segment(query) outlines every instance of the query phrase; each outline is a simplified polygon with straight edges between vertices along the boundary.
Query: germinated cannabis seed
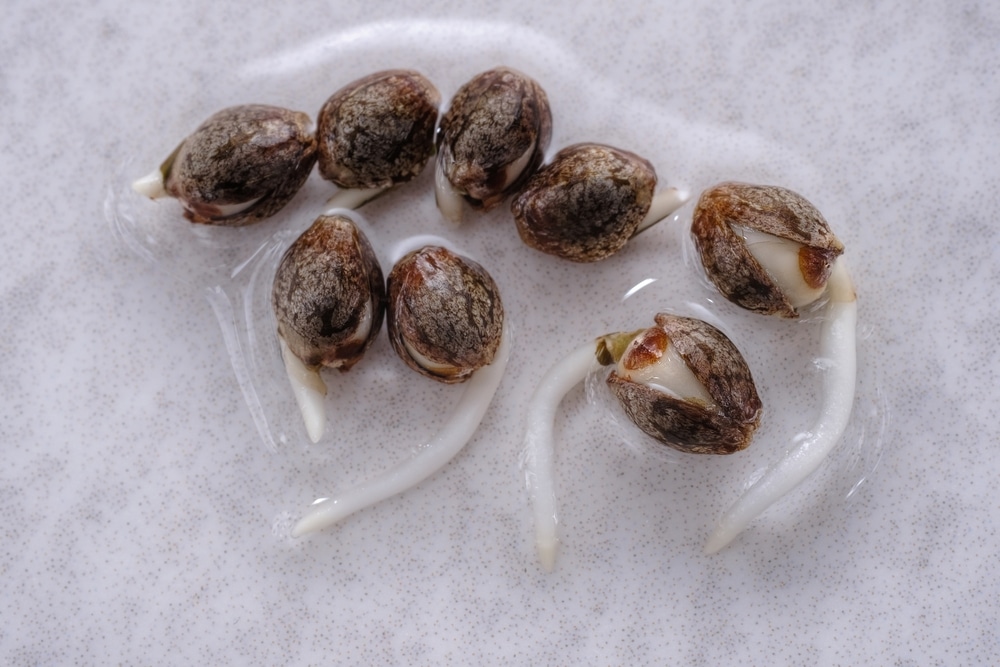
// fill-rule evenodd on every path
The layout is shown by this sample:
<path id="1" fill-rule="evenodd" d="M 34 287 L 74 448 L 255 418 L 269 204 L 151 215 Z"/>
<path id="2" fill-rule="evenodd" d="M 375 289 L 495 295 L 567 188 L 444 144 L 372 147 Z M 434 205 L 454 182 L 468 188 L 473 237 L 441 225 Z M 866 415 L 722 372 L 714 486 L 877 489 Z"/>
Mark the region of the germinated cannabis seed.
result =
<path id="1" fill-rule="evenodd" d="M 800 308 L 823 300 L 818 358 L 823 360 L 822 396 L 817 416 L 810 428 L 796 435 L 788 447 L 722 516 L 705 545 L 706 553 L 716 553 L 738 536 L 758 515 L 816 471 L 843 436 L 851 420 L 857 384 L 857 295 L 843 254 L 844 246 L 833 234 L 819 210 L 801 196 L 785 188 L 726 182 L 703 192 L 693 217 L 692 233 L 708 277 L 728 299 L 745 308 L 762 314 L 796 318 Z"/>
<path id="2" fill-rule="evenodd" d="M 579 262 L 589 262 L 601 260 L 619 251 L 635 233 L 649 210 L 657 183 L 656 171 L 648 161 L 630 152 L 599 144 L 577 144 L 561 150 L 551 163 L 534 174 L 512 202 L 512 210 L 519 234 L 526 244 L 548 254 Z"/>
<path id="3" fill-rule="evenodd" d="M 721 331 L 700 320 L 660 313 L 655 318 L 656 326 L 636 333 L 625 335 L 629 341 L 615 340 L 622 334 L 606 336 L 598 343 L 598 359 L 605 364 L 617 361 L 617 365 L 607 379 L 607 383 L 631 420 L 643 431 L 663 444 L 683 452 L 706 454 L 729 454 L 747 448 L 760 420 L 762 406 L 748 366 L 737 348 Z M 671 363 L 683 363 L 686 369 L 671 368 L 668 354 L 680 357 Z M 694 377 L 692 382 L 678 378 L 679 384 L 673 384 L 675 378 L 688 372 Z"/>
<path id="4" fill-rule="evenodd" d="M 491 363 L 497 351 L 503 330 L 504 312 L 497 285 L 482 266 L 443 247 L 428 246 L 404 256 L 394 267 L 388 277 L 388 305 L 387 326 L 392 347 L 408 366 L 424 375 L 446 383 L 464 382 L 475 370 Z"/>
<path id="5" fill-rule="evenodd" d="M 718 185 L 702 193 L 694 212 L 691 231 L 708 277 L 726 298 L 751 311 L 797 318 L 799 306 L 809 304 L 823 293 L 835 260 L 843 253 L 844 246 L 831 231 L 821 213 L 801 195 L 785 188 L 729 182 Z M 793 253 L 788 279 L 764 268 L 751 246 L 759 242 L 762 248 Z"/>
<path id="6" fill-rule="evenodd" d="M 383 188 L 411 180 L 419 174 L 434 151 L 434 134 L 440 103 L 440 94 L 431 82 L 418 72 L 406 70 L 390 70 L 372 74 L 349 84 L 332 95 L 323 106 L 318 117 L 319 170 L 323 178 L 343 188 L 360 189 Z"/>
<path id="7" fill-rule="evenodd" d="M 196 223 L 231 226 L 240 226 L 255 222 L 272 215 L 286 205 L 305 182 L 316 160 L 316 146 L 310 118 L 304 113 L 266 105 L 244 105 L 225 109 L 213 115 L 177 147 L 160 168 L 166 193 L 178 199 L 185 209 L 185 217 Z"/>
<path id="8" fill-rule="evenodd" d="M 496 207 L 540 165 L 551 138 L 552 120 L 547 96 L 539 84 L 529 77 L 513 69 L 499 67 L 479 74 L 459 89 L 441 121 L 438 140 L 439 147 L 438 168 L 452 188 L 474 207 L 489 211 Z"/>
<path id="9" fill-rule="evenodd" d="M 334 367 L 346 371 L 359 361 L 380 330 L 384 315 L 386 296 L 383 274 L 369 240 L 350 218 L 342 215 L 322 215 L 290 246 L 280 262 L 273 284 L 272 303 L 278 324 L 278 331 L 290 350 L 309 368 Z"/>

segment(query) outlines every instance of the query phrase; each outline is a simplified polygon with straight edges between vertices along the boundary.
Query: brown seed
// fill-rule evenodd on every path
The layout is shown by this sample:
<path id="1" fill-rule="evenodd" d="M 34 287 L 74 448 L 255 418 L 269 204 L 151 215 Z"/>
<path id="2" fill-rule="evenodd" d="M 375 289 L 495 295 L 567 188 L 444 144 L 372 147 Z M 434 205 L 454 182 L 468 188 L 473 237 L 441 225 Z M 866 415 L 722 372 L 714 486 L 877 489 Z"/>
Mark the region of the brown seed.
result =
<path id="1" fill-rule="evenodd" d="M 243 226 L 271 216 L 287 204 L 307 179 L 316 159 L 316 146 L 310 118 L 305 113 L 264 105 L 244 105 L 225 109 L 213 115 L 177 147 L 160 168 L 167 193 L 179 200 L 185 209 L 185 217 L 196 223 L 230 226 Z"/>
<path id="2" fill-rule="evenodd" d="M 607 382 L 628 416 L 640 429 L 663 444 L 683 452 L 709 454 L 729 454 L 747 448 L 760 420 L 762 407 L 750 370 L 738 349 L 721 331 L 700 320 L 661 313 L 655 317 L 656 326 L 630 335 L 633 342 L 624 348 L 613 334 L 599 342 L 598 358 L 604 363 L 612 362 L 602 351 L 620 355 L 617 368 L 609 375 Z M 684 397 L 670 389 L 633 381 L 628 376 L 632 372 L 657 363 L 671 346 L 711 397 L 711 404 L 696 398 Z"/>
<path id="3" fill-rule="evenodd" d="M 491 363 L 499 346 L 503 328 L 504 310 L 497 285 L 482 266 L 443 247 L 428 246 L 404 256 L 394 267 L 387 278 L 389 299 L 387 326 L 391 343 L 396 352 L 409 367 L 428 377 L 447 383 L 464 382 L 476 370 Z"/>
<path id="4" fill-rule="evenodd" d="M 528 177 L 541 163 L 551 138 L 552 120 L 547 96 L 539 84 L 529 77 L 511 68 L 499 67 L 478 75 L 461 87 L 454 97 L 440 124 L 438 166 L 452 187 L 474 207 L 487 211 L 496 207 Z"/>
<path id="5" fill-rule="evenodd" d="M 655 170 L 648 161 L 631 152 L 599 144 L 577 144 L 560 150 L 551 163 L 533 175 L 512 202 L 512 210 L 519 234 L 527 245 L 548 254 L 579 262 L 589 262 L 601 260 L 619 251 L 634 234 L 650 208 L 657 181 Z"/>
<path id="6" fill-rule="evenodd" d="M 353 82 L 333 94 L 322 107 L 318 117 L 319 169 L 322 177 L 343 188 L 366 189 L 387 187 L 410 180 L 418 175 L 434 151 L 434 134 L 440 103 L 440 94 L 430 81 L 418 72 L 407 70 L 390 70 L 375 73 Z"/>
<path id="7" fill-rule="evenodd" d="M 322 215 L 286 251 L 277 269 L 272 290 L 272 304 L 278 323 L 278 331 L 292 352 L 309 368 L 334 367 L 346 372 L 359 361 L 379 332 L 384 316 L 386 296 L 383 274 L 369 241 L 350 219 L 342 215 Z"/>
<path id="8" fill-rule="evenodd" d="M 799 252 L 799 265 L 804 282 L 815 289 L 827 283 L 833 262 L 844 251 L 844 246 L 833 234 L 820 212 L 802 196 L 786 188 L 727 182 L 706 190 L 700 197 L 693 216 L 691 232 L 708 277 L 725 297 L 744 308 L 760 313 L 792 317 L 798 317 L 798 310 L 775 280 L 750 253 L 744 240 L 735 228 L 741 227 L 762 232 L 801 245 Z"/>

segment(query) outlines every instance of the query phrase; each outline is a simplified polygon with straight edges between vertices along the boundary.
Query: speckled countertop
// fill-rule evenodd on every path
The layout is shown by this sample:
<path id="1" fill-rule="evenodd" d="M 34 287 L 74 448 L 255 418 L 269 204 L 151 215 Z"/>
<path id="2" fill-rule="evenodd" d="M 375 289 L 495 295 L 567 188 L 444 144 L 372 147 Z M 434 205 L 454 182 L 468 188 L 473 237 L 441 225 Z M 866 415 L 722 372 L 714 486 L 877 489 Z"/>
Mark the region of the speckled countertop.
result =
<path id="1" fill-rule="evenodd" d="M 234 1 L 145 3 L 14 3 L 0 28 L 0 168 L 3 208 L 0 274 L 0 662 L 12 665 L 115 664 L 656 664 L 979 665 L 995 660 L 1000 648 L 998 356 L 1000 258 L 997 138 L 1000 134 L 1000 10 L 987 3 L 735 3 L 646 3 L 615 10 L 600 2 L 506 2 L 484 9 L 452 2 L 395 2 L 353 7 L 321 2 L 270 3 L 265 10 Z M 818 394 L 817 317 L 790 324 L 739 313 L 711 292 L 690 261 L 690 204 L 604 263 L 572 266 L 523 247 L 504 208 L 453 229 L 435 214 L 429 169 L 416 181 L 361 209 L 383 262 L 396 242 L 418 232 L 445 236 L 487 265 L 503 292 L 516 342 L 507 375 L 477 435 L 450 465 L 418 487 L 306 539 L 289 538 L 288 524 L 314 499 L 385 469 L 434 432 L 459 394 L 410 375 L 382 336 L 351 376 L 330 377 L 328 439 L 309 447 L 269 353 L 268 321 L 252 307 L 268 287 L 268 258 L 319 212 L 330 190 L 315 174 L 287 211 L 247 235 L 193 239 L 169 201 L 144 209 L 128 197 L 127 182 L 151 170 L 203 117 L 231 103 L 264 102 L 315 112 L 335 88 L 376 69 L 413 66 L 431 77 L 446 99 L 470 76 L 499 63 L 529 71 L 549 92 L 555 118 L 552 149 L 591 139 L 640 152 L 655 165 L 662 181 L 696 193 L 720 179 L 778 183 L 799 191 L 820 208 L 845 244 L 860 296 L 860 391 L 846 440 L 820 471 L 717 556 L 700 549 L 716 518 L 810 420 Z M 753 367 L 767 408 L 752 449 L 722 459 L 661 455 L 617 420 L 597 381 L 568 394 L 556 421 L 561 553 L 555 573 L 540 571 L 531 542 L 532 518 L 519 457 L 527 399 L 543 370 L 561 354 L 606 331 L 641 327 L 657 310 L 708 314 L 725 327 Z M 123 223 L 138 218 L 159 225 L 147 236 Z"/>

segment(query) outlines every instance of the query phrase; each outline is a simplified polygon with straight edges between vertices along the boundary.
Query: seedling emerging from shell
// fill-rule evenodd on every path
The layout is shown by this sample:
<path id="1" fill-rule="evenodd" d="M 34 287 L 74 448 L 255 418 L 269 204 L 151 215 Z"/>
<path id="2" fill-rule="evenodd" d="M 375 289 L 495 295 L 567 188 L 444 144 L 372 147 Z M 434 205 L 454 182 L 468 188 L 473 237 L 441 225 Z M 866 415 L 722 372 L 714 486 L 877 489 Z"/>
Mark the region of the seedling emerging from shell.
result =
<path id="1" fill-rule="evenodd" d="M 346 215 L 324 215 L 320 216 L 286 251 L 277 268 L 272 291 L 272 305 L 278 324 L 279 340 L 287 372 L 311 440 L 318 443 L 325 427 L 324 399 L 327 389 L 318 371 L 325 367 L 348 371 L 360 360 L 379 332 L 384 316 L 386 297 L 383 275 L 372 247 L 362 231 Z"/>
<path id="2" fill-rule="evenodd" d="M 397 262 L 389 277 L 390 306 L 388 319 L 392 345 L 407 365 L 427 377 L 446 383 L 464 382 L 464 391 L 447 421 L 434 437 L 414 448 L 410 457 L 363 484 L 317 502 L 294 526 L 293 537 L 331 526 L 358 510 L 399 494 L 417 485 L 442 468 L 458 454 L 474 434 L 487 410 L 503 376 L 511 346 L 497 287 L 487 272 L 474 262 L 442 247 L 423 247 L 407 254 Z"/>
<path id="3" fill-rule="evenodd" d="M 553 478 L 553 428 L 556 410 L 563 396 L 599 365 L 615 365 L 606 382 L 631 420 L 647 434 L 666 446 L 688 453 L 727 454 L 747 448 L 760 420 L 761 404 L 749 368 L 737 348 L 722 332 L 703 321 L 661 313 L 655 317 L 656 326 L 638 331 L 605 335 L 575 350 L 552 367 L 541 380 L 530 401 L 525 440 L 526 477 L 532 498 L 536 525 L 536 547 L 542 567 L 551 572 L 557 555 L 557 508 Z"/>
<path id="4" fill-rule="evenodd" d="M 304 113 L 266 105 L 245 105 L 225 109 L 213 115 L 177 146 L 158 170 L 132 184 L 137 193 L 156 199 L 166 196 L 175 197 L 183 205 L 185 217 L 196 223 L 239 227 L 272 216 L 288 203 L 305 182 L 316 160 L 316 145 L 310 118 Z"/>
<path id="5" fill-rule="evenodd" d="M 831 232 L 825 219 L 811 203 L 792 191 L 775 186 L 723 183 L 703 192 L 693 216 L 692 233 L 708 277 L 730 301 L 758 313 L 796 318 L 801 308 L 825 300 L 819 354 L 824 361 L 823 397 L 819 415 L 812 428 L 729 508 L 706 543 L 705 551 L 713 554 L 728 544 L 756 517 L 817 469 L 840 439 L 849 422 L 853 406 L 856 381 L 856 293 L 842 254 L 844 246 Z"/>
<path id="6" fill-rule="evenodd" d="M 329 202 L 330 207 L 356 208 L 393 186 L 413 179 L 421 172 L 434 151 L 434 135 L 440 103 L 440 94 L 431 82 L 418 72 L 407 70 L 389 70 L 372 74 L 349 84 L 332 95 L 323 106 L 318 117 L 317 137 L 319 152 L 319 170 L 322 177 L 342 188 Z"/>
<path id="7" fill-rule="evenodd" d="M 551 163 L 535 173 L 512 202 L 512 211 L 521 239 L 529 246 L 548 254 L 578 262 L 598 261 L 618 252 L 632 237 L 671 214 L 686 201 L 686 195 L 673 187 L 656 193 L 657 177 L 653 166 L 646 160 L 631 152 L 600 144 L 577 144 L 560 150 Z"/>
<path id="8" fill-rule="evenodd" d="M 447 220 L 457 223 L 462 221 L 463 200 L 474 208 L 485 211 L 493 209 L 522 184 L 540 165 L 551 138 L 552 120 L 547 96 L 539 84 L 529 77 L 513 69 L 498 67 L 478 75 L 461 87 L 452 100 L 450 107 L 442 118 L 438 132 L 438 152 L 435 179 L 437 205 Z"/>

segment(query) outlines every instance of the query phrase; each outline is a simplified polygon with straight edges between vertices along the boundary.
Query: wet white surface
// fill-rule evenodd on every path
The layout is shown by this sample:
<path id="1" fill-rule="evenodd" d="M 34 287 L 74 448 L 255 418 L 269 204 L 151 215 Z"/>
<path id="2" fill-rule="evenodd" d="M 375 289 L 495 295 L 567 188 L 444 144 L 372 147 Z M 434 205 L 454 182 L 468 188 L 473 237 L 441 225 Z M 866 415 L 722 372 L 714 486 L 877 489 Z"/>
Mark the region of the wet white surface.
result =
<path id="1" fill-rule="evenodd" d="M 981 4 L 889 3 L 788 9 L 787 3 L 610 7 L 601 2 L 506 3 L 484 10 L 455 3 L 386 3 L 375 12 L 306 1 L 253 10 L 237 2 L 135 4 L 107 0 L 84 7 L 54 1 L 13 7 L 0 27 L 0 170 L 5 214 L 0 259 L 0 617 L 0 657 L 5 664 L 948 664 L 985 664 L 1000 649 L 997 473 L 998 291 L 996 154 L 1000 11 Z M 333 90 L 378 68 L 413 67 L 428 75 L 447 99 L 470 76 L 500 63 L 527 71 L 547 89 L 555 118 L 551 153 L 576 141 L 600 141 L 638 152 L 655 164 L 662 183 L 697 192 L 722 179 L 775 183 L 797 190 L 820 208 L 845 245 L 860 297 L 859 399 L 844 442 L 820 471 L 717 556 L 700 549 L 721 512 L 811 423 L 819 388 L 816 315 L 795 324 L 751 316 L 721 301 L 693 265 L 687 235 L 692 203 L 599 265 L 567 264 L 521 245 L 506 207 L 452 228 L 434 210 L 432 172 L 362 208 L 363 222 L 388 274 L 392 249 L 414 233 L 442 236 L 484 264 L 501 287 L 516 342 L 506 376 L 478 434 L 451 464 L 421 485 L 317 535 L 292 540 L 289 528 L 310 502 L 386 469 L 435 433 L 459 394 L 412 374 L 395 357 L 384 334 L 351 374 L 328 374 L 328 433 L 310 447 L 282 373 L 266 304 L 270 266 L 334 191 L 315 174 L 287 210 L 260 226 L 233 234 L 191 229 L 174 203 L 130 199 L 126 183 L 151 171 L 204 117 L 227 105 L 261 101 L 315 113 Z M 556 358 L 601 333 L 645 327 L 659 309 L 701 316 L 722 327 L 745 353 L 766 406 L 752 448 L 724 459 L 664 455 L 622 424 L 597 380 L 567 395 L 555 425 L 561 549 L 555 572 L 541 572 L 532 546 L 533 522 L 519 459 L 526 403 L 537 379 Z"/>

